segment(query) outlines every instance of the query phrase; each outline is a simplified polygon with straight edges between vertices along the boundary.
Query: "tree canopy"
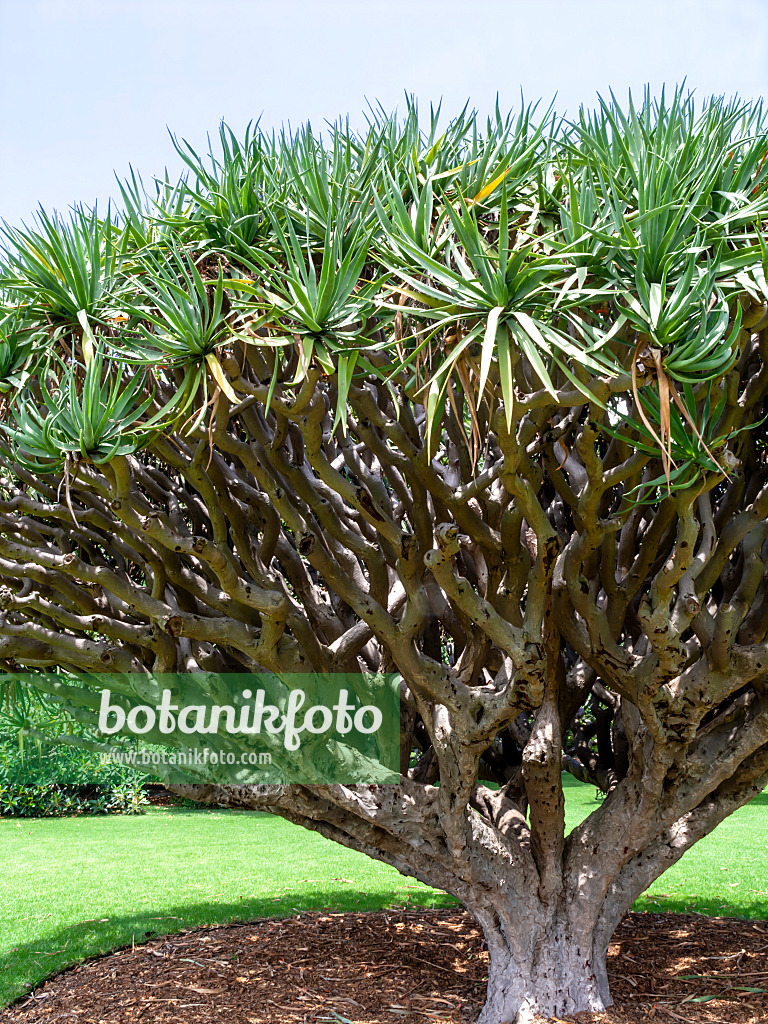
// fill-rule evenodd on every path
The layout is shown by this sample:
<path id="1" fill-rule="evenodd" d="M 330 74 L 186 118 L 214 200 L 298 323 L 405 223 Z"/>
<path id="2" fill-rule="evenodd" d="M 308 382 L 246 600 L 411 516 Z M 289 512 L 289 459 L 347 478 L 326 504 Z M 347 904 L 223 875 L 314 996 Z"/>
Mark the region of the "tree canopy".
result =
<path id="1" fill-rule="evenodd" d="M 68 218 L 40 211 L 32 226 L 4 227 L 0 353 L 4 475 L 0 487 L 0 663 L 7 669 L 59 667 L 77 672 L 394 671 L 401 674 L 401 785 L 207 789 L 198 798 L 267 808 L 457 894 L 484 927 L 492 960 L 485 1023 L 602 1007 L 609 1001 L 604 952 L 619 918 L 656 875 L 768 781 L 768 465 L 766 461 L 768 254 L 761 218 L 768 212 L 768 142 L 762 106 L 715 98 L 699 105 L 679 91 L 623 110 L 613 99 L 569 122 L 532 107 L 482 123 L 466 109 L 443 128 L 435 110 L 423 125 L 412 102 L 401 119 L 374 109 L 362 135 L 345 124 L 271 135 L 252 125 L 240 140 L 224 125 L 207 156 L 173 140 L 188 169 L 179 181 L 123 182 L 120 211 L 76 208 Z M 566 838 L 561 770 L 608 793 L 600 808 Z M 92 708 L 85 687 L 58 690 L 72 707 Z"/>

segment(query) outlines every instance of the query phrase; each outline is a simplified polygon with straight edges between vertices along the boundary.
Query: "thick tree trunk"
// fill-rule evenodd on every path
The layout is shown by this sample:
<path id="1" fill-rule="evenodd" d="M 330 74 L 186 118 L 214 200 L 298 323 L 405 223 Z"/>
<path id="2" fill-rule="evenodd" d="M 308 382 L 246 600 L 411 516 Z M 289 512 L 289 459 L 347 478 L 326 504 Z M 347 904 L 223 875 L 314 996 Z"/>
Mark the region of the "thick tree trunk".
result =
<path id="1" fill-rule="evenodd" d="M 611 1004 L 606 969 L 606 952 L 604 943 L 597 949 L 590 924 L 586 921 L 582 926 L 559 910 L 551 913 L 534 913 L 529 920 L 516 918 L 505 923 L 494 915 L 476 915 L 486 937 L 489 956 L 487 1000 L 477 1024 L 527 1024 L 538 1015 L 546 1018 L 559 1017 L 584 1011 L 599 1012 Z"/>

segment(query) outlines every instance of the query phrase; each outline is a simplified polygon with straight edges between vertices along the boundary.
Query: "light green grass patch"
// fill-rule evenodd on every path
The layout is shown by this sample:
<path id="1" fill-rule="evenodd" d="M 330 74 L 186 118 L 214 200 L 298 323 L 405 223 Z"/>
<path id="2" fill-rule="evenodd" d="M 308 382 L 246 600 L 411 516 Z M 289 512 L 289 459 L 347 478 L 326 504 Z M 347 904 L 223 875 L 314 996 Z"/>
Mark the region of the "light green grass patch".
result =
<path id="1" fill-rule="evenodd" d="M 728 916 L 750 918 L 768 918 L 768 792 L 764 792 L 723 822 L 713 833 L 701 840 L 659 878 L 635 904 L 633 910 L 693 912 L 715 916 Z M 594 789 L 564 776 L 566 796 L 566 828 L 570 830 L 600 805 Z"/>

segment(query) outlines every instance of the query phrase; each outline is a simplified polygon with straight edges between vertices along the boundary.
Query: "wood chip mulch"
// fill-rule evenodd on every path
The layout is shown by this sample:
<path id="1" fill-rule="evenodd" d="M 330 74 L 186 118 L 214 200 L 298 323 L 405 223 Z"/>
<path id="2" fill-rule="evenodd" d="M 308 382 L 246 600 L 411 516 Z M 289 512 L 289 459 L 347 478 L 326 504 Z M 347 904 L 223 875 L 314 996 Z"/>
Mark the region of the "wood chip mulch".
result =
<path id="1" fill-rule="evenodd" d="M 1 1024 L 101 1024 L 174 1021 L 189 1024 L 311 1024 L 371 1024 L 439 1021 L 465 1024 L 475 1019 L 484 997 L 487 957 L 478 929 L 463 910 L 393 910 L 377 912 L 303 914 L 295 918 L 196 930 L 165 937 L 92 960 L 59 975 L 0 1014 Z M 619 928 L 609 951 L 609 973 L 616 1006 L 602 1014 L 580 1014 L 567 1020 L 581 1024 L 637 1024 L 648 1021 L 694 1024 L 766 1024 L 768 1020 L 768 923 L 671 914 L 630 914 Z"/>

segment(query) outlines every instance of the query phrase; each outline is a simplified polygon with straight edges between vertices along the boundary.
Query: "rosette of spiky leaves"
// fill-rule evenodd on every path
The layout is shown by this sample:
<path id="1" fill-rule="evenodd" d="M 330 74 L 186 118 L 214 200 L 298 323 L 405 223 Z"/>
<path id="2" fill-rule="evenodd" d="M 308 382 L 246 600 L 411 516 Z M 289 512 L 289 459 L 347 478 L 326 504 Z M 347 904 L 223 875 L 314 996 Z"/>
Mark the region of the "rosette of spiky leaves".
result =
<path id="1" fill-rule="evenodd" d="M 478 382 L 476 391 L 481 401 L 492 370 L 500 388 L 508 426 L 513 418 L 516 362 L 522 355 L 545 390 L 554 396 L 553 366 L 590 399 L 595 397 L 572 370 L 574 362 L 594 374 L 615 375 L 619 367 L 588 337 L 553 326 L 552 307 L 569 269 L 564 261 L 544 253 L 539 242 L 517 234 L 515 246 L 511 245 L 507 183 L 503 175 L 492 182 L 501 192 L 496 245 L 488 241 L 488 224 L 482 224 L 478 214 L 479 202 L 462 198 L 445 206 L 448 226 L 445 239 L 431 244 L 408 228 L 399 217 L 381 219 L 390 244 L 380 259 L 407 287 L 399 290 L 424 306 L 409 309 L 410 315 L 432 324 L 403 362 L 411 363 L 446 326 L 462 324 L 466 328 L 451 349 L 430 364 L 431 375 L 421 388 L 428 387 L 427 414 L 429 427 L 440 419 L 445 406 L 448 381 L 461 362 L 468 363 Z M 494 386 L 489 397 L 495 401 L 499 397 Z M 438 255 L 431 255 L 424 242 Z"/>
<path id="2" fill-rule="evenodd" d="M 303 380 L 314 358 L 325 374 L 336 377 L 338 392 L 334 428 L 339 422 L 344 430 L 346 421 L 346 400 L 351 380 L 357 366 L 370 371 L 374 369 L 360 352 L 378 345 L 370 336 L 376 296 L 381 287 L 381 280 L 363 280 L 361 276 L 368 257 L 371 233 L 363 219 L 352 212 L 349 201 L 344 197 L 339 207 L 328 215 L 322 246 L 314 246 L 309 230 L 299 237 L 289 216 L 282 225 L 273 214 L 273 230 L 281 251 L 277 261 L 266 260 L 263 255 L 252 253 L 269 277 L 259 290 L 267 304 L 266 319 L 279 328 L 277 336 L 269 340 L 272 345 L 288 344 L 297 339 L 300 348 L 295 384 Z M 276 358 L 274 368 L 275 380 L 281 362 Z M 252 264 L 255 271 L 260 265 Z"/>
<path id="3" fill-rule="evenodd" d="M 286 219 L 284 230 L 275 218 L 273 226 L 283 257 L 279 264 L 272 264 L 271 290 L 268 297 L 272 305 L 270 312 L 281 316 L 294 332 L 333 344 L 347 342 L 363 333 L 361 326 L 373 312 L 377 282 L 361 282 L 360 277 L 368 255 L 370 234 L 349 215 L 349 207 L 345 203 L 327 221 L 322 247 L 314 251 L 308 234 L 299 239 L 290 219 Z"/>
<path id="4" fill-rule="evenodd" d="M 91 357 L 87 366 L 58 364 L 61 374 L 55 385 L 51 383 L 52 366 L 38 378 L 37 385 L 21 391 L 11 410 L 10 421 L 2 426 L 11 448 L 13 461 L 32 472 L 45 473 L 59 472 L 70 461 L 86 460 L 101 465 L 115 457 L 135 452 L 143 446 L 152 430 L 152 424 L 138 422 L 152 403 L 152 397 L 143 397 L 146 374 L 137 371 L 125 382 L 122 360 L 108 357 L 100 347 Z"/>
<path id="5" fill-rule="evenodd" d="M 576 302 L 582 297 L 600 323 L 605 343 L 631 371 L 636 410 L 643 426 L 656 441 L 666 476 L 687 457 L 681 449 L 673 458 L 675 423 L 686 422 L 692 442 L 711 451 L 679 391 L 681 383 L 718 382 L 734 364 L 743 341 L 741 304 L 734 301 L 736 292 L 747 290 L 756 300 L 761 291 L 758 281 L 745 282 L 744 266 L 759 267 L 756 239 L 745 230 L 759 215 L 764 191 L 766 143 L 761 111 L 715 99 L 699 113 L 691 100 L 678 89 L 670 101 L 652 102 L 648 92 L 639 111 L 630 101 L 626 114 L 616 102 L 604 103 L 594 116 L 581 113 L 578 128 L 567 135 L 568 177 L 581 183 L 578 194 L 572 182 L 561 220 L 565 242 L 584 249 L 589 258 L 570 256 L 576 266 Z M 639 400 L 638 388 L 655 381 L 658 401 Z M 622 354 L 614 342 L 628 346 Z"/>
<path id="6" fill-rule="evenodd" d="M 375 220 L 369 206 L 369 195 L 372 183 L 381 171 L 379 140 L 372 136 L 363 142 L 350 131 L 348 123 L 344 128 L 339 122 L 332 130 L 330 147 L 325 146 L 308 125 L 291 135 L 282 132 L 279 143 L 279 154 L 275 153 L 272 160 L 284 170 L 279 179 L 284 188 L 279 202 L 270 204 L 271 211 L 281 210 L 281 215 L 291 219 L 298 234 L 308 235 L 314 244 L 323 245 L 329 220 L 350 201 L 359 202 L 358 217 L 370 224 Z"/>
<path id="7" fill-rule="evenodd" d="M 208 160 L 201 158 L 188 142 L 181 142 L 171 135 L 174 148 L 192 172 L 193 178 L 186 183 L 186 208 L 177 219 L 177 229 L 188 239 L 240 254 L 247 254 L 251 247 L 262 241 L 271 226 L 265 209 L 276 202 L 286 186 L 280 185 L 274 173 L 275 161 L 270 158 L 270 146 L 255 124 L 248 124 L 242 143 L 223 121 L 219 128 L 220 156 L 215 154 L 209 138 Z"/>
<path id="8" fill-rule="evenodd" d="M 740 428 L 722 429 L 722 418 L 726 405 L 726 389 L 722 386 L 717 388 L 710 384 L 700 388 L 698 401 L 691 384 L 683 385 L 680 403 L 670 408 L 668 449 L 669 464 L 663 475 L 647 480 L 625 499 L 630 503 L 654 503 L 663 496 L 662 490 L 673 493 L 690 488 L 700 481 L 703 489 L 707 477 L 726 475 L 738 467 L 738 459 L 727 448 L 728 442 L 744 431 L 754 429 L 759 423 Z M 603 432 L 652 457 L 659 455 L 658 438 L 643 422 L 637 422 L 615 409 L 612 418 L 618 425 L 614 428 L 603 425 Z M 651 385 L 641 389 L 638 394 L 645 418 L 658 423 L 661 417 L 661 398 L 657 386 Z"/>
<path id="9" fill-rule="evenodd" d="M 581 110 L 578 130 L 568 136 L 567 145 L 574 167 L 583 163 L 592 179 L 602 213 L 599 223 L 586 229 L 613 250 L 607 272 L 614 263 L 620 272 L 633 279 L 640 257 L 643 261 L 643 274 L 649 284 L 660 282 L 664 274 L 671 283 L 687 269 L 694 237 L 703 252 L 725 240 L 733 230 L 753 219 L 760 206 L 759 187 L 768 170 L 763 164 L 766 146 L 759 107 L 746 111 L 744 105 L 713 98 L 699 114 L 691 98 L 678 89 L 667 104 L 663 91 L 660 100 L 653 102 L 647 89 L 642 107 L 637 111 L 630 96 L 628 112 L 624 112 L 611 93 L 613 102 L 600 101 L 600 110 L 593 116 Z"/>
<path id="10" fill-rule="evenodd" d="M 190 204 L 186 179 L 182 177 L 175 181 L 154 180 L 154 195 L 148 195 L 140 174 L 131 168 L 130 177 L 118 182 L 123 202 L 120 212 L 120 221 L 122 228 L 121 244 L 123 253 L 128 257 L 151 246 L 166 244 L 177 235 L 185 223 L 185 217 Z"/>
<path id="11" fill-rule="evenodd" d="M 570 290 L 575 288 L 577 301 L 582 302 L 588 295 L 584 288 L 588 277 L 593 279 L 593 289 L 601 285 L 606 275 L 606 268 L 612 266 L 621 242 L 616 234 L 597 187 L 593 168 L 587 163 L 582 165 L 571 157 L 563 162 L 540 187 L 541 203 L 551 204 L 559 226 L 550 244 L 574 267 L 573 273 L 563 286 L 562 301 L 566 302 Z M 562 154 L 556 154 L 556 159 L 560 159 Z"/>
<path id="12" fill-rule="evenodd" d="M 742 311 L 738 304 L 734 323 L 730 326 L 729 306 L 724 294 L 716 284 L 718 257 L 698 267 L 694 257 L 690 257 L 685 271 L 672 288 L 668 288 L 666 271 L 662 272 L 661 282 L 648 284 L 643 272 L 644 262 L 641 253 L 635 275 L 636 294 L 623 294 L 622 314 L 641 335 L 640 348 L 648 345 L 660 352 L 662 369 L 675 381 L 692 383 L 719 379 L 728 371 L 738 353 L 735 347 L 741 327 Z"/>
<path id="13" fill-rule="evenodd" d="M 17 312 L 13 311 L 0 316 L 0 393 L 6 394 L 23 387 L 30 373 L 30 367 L 34 362 L 40 340 L 46 336 L 44 331 L 37 325 L 21 318 Z"/>
<path id="14" fill-rule="evenodd" d="M 435 196 L 455 199 L 458 194 L 473 197 L 480 202 L 495 192 L 502 179 L 526 183 L 534 174 L 545 150 L 544 129 L 550 119 L 551 107 L 535 122 L 534 117 L 538 104 L 524 106 L 516 117 L 511 113 L 503 116 L 498 101 L 493 116 L 488 118 L 485 136 L 478 131 L 476 114 L 467 107 L 443 129 L 439 125 L 440 107 L 430 107 L 429 130 L 421 131 L 417 104 L 411 99 L 407 104 L 407 113 L 402 127 L 382 113 L 372 123 L 381 156 L 377 178 L 387 188 L 387 177 L 393 182 L 404 203 L 409 206 L 418 201 L 421 185 L 428 181 Z"/>
<path id="15" fill-rule="evenodd" d="M 13 228 L 3 224 L 5 265 L 0 272 L 0 284 L 18 298 L 28 317 L 76 326 L 78 311 L 85 310 L 88 316 L 97 320 L 114 301 L 121 284 L 119 231 L 108 209 L 106 218 L 100 218 L 95 208 L 89 211 L 81 206 L 74 209 L 68 223 L 57 212 L 49 216 L 41 207 L 36 216 L 36 227 Z"/>
<path id="16" fill-rule="evenodd" d="M 35 743 L 38 752 L 42 752 L 41 733 L 54 737 L 65 731 L 69 733 L 73 732 L 73 719 L 62 707 L 62 702 L 59 698 L 46 694 L 33 684 L 31 674 L 25 673 L 19 677 L 7 672 L 0 683 L 0 727 L 2 731 L 16 736 L 23 764 L 25 739 L 31 736 Z"/>
<path id="17" fill-rule="evenodd" d="M 225 299 L 223 268 L 220 263 L 216 280 L 204 280 L 192 256 L 172 241 L 168 250 L 147 252 L 136 258 L 141 270 L 132 281 L 144 302 L 126 303 L 124 309 L 134 318 L 125 331 L 126 359 L 152 367 L 174 393 L 163 409 L 168 420 L 177 420 L 186 413 L 202 388 L 202 400 L 192 430 L 201 421 L 208 403 L 209 372 L 216 386 L 233 401 L 238 400 L 216 356 L 216 350 L 232 338 L 233 332 L 228 317 L 229 298 Z"/>

